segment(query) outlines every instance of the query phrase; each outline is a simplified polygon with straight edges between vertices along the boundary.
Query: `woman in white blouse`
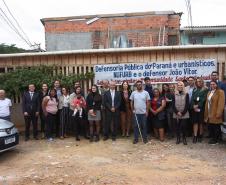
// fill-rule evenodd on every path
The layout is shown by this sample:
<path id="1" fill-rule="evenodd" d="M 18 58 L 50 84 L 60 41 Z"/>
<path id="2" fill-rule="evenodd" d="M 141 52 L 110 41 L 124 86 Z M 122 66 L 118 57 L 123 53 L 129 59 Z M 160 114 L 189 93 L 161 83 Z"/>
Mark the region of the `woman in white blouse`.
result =
<path id="1" fill-rule="evenodd" d="M 62 90 L 62 94 L 59 98 L 59 105 L 58 109 L 60 110 L 60 131 L 59 136 L 60 134 L 60 139 L 65 139 L 63 138 L 67 137 L 66 132 L 68 127 L 69 121 L 69 92 L 67 88 L 64 87 L 60 90 Z"/>

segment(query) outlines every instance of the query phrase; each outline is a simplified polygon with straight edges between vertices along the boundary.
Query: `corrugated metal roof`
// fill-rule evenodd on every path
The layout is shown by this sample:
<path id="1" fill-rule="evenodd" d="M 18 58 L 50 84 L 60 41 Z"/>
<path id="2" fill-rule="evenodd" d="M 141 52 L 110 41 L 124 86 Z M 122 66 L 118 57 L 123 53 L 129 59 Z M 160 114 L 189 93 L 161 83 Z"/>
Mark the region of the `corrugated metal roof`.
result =
<path id="1" fill-rule="evenodd" d="M 34 53 L 27 53 L 7 54 L 0 54 L 0 58 L 15 57 L 34 56 L 41 56 L 56 55 L 75 54 L 86 54 L 105 53 L 118 53 L 123 52 L 148 51 L 167 50 L 175 50 L 194 49 L 200 49 L 217 48 L 221 48 L 226 49 L 226 44 L 221 44 L 219 45 L 188 45 L 168 46 L 160 46 L 144 47 L 124 48 L 119 48 L 99 49 L 89 49 L 77 50 L 57 51 L 44 52 Z"/>
<path id="2" fill-rule="evenodd" d="M 107 14 L 90 15 L 72 16 L 64 17 L 60 17 L 42 18 L 41 21 L 44 26 L 44 24 L 45 22 L 50 21 L 66 21 L 80 19 L 89 19 L 97 17 L 100 18 L 120 17 L 127 17 L 136 16 L 153 15 L 177 15 L 181 16 L 183 13 L 181 12 L 177 13 L 174 11 L 151 11 L 149 12 L 143 12 L 125 13 Z"/>
<path id="3" fill-rule="evenodd" d="M 211 26 L 186 26 L 181 28 L 180 30 L 183 31 L 222 31 L 220 30 L 225 31 L 226 29 L 226 25 L 215 25 Z"/>

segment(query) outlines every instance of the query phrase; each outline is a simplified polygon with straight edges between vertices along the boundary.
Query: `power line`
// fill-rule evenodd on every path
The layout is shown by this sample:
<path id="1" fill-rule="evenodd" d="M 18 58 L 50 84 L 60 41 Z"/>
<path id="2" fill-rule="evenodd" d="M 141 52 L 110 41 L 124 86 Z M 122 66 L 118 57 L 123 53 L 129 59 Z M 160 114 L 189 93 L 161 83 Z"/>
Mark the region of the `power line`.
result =
<path id="1" fill-rule="evenodd" d="M 193 26 L 192 12 L 191 7 L 191 1 L 190 0 L 186 0 L 188 1 L 189 9 L 190 15 L 189 13 L 190 19 L 191 26 Z"/>
<path id="2" fill-rule="evenodd" d="M 14 16 L 10 10 L 8 6 L 4 0 L 2 0 L 9 13 L 12 17 L 16 23 L 18 27 L 24 35 L 26 39 L 29 43 L 31 46 L 32 44 L 29 39 L 29 38 L 22 28 L 19 23 Z"/>
<path id="3" fill-rule="evenodd" d="M 15 26 L 14 26 L 5 13 L 1 8 L 0 6 L 0 12 L 1 10 L 0 15 L 2 18 L 11 29 L 24 41 L 27 43 L 25 44 L 28 44 L 30 48 L 30 45 L 27 41 L 19 32 Z"/>
<path id="4" fill-rule="evenodd" d="M 191 5 L 191 1 L 189 0 L 185 0 L 187 10 L 188 14 L 188 26 L 189 24 L 192 28 L 193 24 L 192 17 Z"/>

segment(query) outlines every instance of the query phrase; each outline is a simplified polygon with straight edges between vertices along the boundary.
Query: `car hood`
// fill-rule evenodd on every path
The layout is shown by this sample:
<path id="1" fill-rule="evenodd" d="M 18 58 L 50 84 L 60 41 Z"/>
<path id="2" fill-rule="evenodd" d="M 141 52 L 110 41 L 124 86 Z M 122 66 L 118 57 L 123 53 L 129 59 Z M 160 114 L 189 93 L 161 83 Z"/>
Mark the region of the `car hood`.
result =
<path id="1" fill-rule="evenodd" d="M 13 127 L 15 125 L 13 123 L 2 119 L 0 119 L 0 129 L 4 129 Z"/>

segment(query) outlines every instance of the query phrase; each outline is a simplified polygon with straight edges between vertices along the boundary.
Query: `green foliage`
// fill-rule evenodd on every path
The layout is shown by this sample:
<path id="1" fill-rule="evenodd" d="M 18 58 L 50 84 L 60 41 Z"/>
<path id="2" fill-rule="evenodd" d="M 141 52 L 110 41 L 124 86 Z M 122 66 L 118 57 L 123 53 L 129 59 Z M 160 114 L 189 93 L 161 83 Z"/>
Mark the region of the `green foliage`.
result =
<path id="1" fill-rule="evenodd" d="M 63 75 L 58 69 L 60 68 L 56 66 L 36 66 L 38 67 L 20 68 L 15 70 L 11 72 L 0 75 L 0 89 L 4 89 L 7 93 L 9 97 L 16 96 L 20 96 L 27 88 L 29 84 L 35 84 L 36 88 L 37 89 L 41 89 L 42 82 L 43 83 L 47 83 L 50 88 L 52 86 L 54 81 L 56 80 L 60 80 L 62 85 L 68 87 L 74 86 L 73 85 L 74 81 L 80 80 L 79 81 L 91 79 L 95 76 L 94 75 L 93 73 L 80 74 L 76 75 L 75 74 L 71 74 L 67 76 Z M 56 73 L 58 70 L 58 73 L 54 75 L 54 71 Z"/>
<path id="2" fill-rule="evenodd" d="M 0 45 L 0 54 L 4 54 L 15 53 L 21 53 L 26 52 L 26 50 L 21 48 L 16 47 L 15 44 L 7 45 L 3 43 L 1 44 Z"/>

